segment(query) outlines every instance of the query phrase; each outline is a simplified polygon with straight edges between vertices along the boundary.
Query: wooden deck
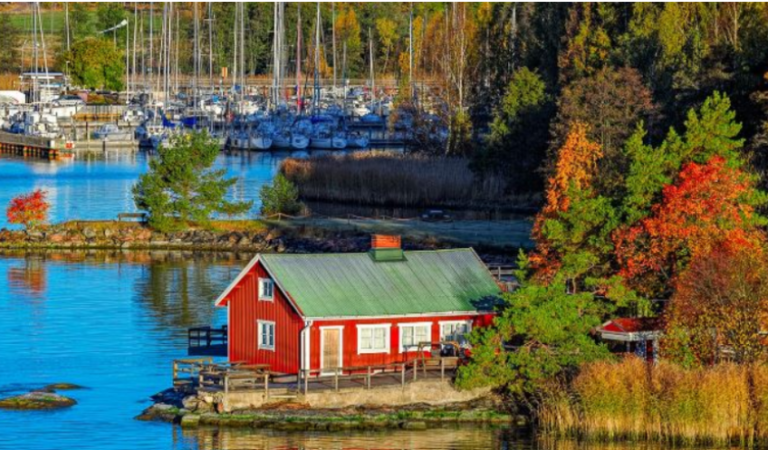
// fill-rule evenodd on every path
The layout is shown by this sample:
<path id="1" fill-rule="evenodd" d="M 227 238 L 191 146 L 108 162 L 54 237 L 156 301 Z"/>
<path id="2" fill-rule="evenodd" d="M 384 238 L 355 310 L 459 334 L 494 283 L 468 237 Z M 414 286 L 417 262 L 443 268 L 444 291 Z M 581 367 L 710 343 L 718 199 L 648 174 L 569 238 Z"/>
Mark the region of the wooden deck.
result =
<path id="1" fill-rule="evenodd" d="M 403 387 L 418 380 L 429 379 L 449 380 L 454 377 L 459 365 L 459 357 L 439 357 L 435 358 L 416 359 L 407 362 L 373 366 L 341 367 L 329 374 L 318 369 L 304 370 L 299 375 L 287 375 L 270 371 L 269 365 L 261 364 L 252 365 L 236 363 L 213 363 L 211 358 L 196 358 L 175 360 L 173 364 L 173 384 L 175 389 L 198 392 L 264 392 L 268 398 L 291 398 L 316 392 L 336 392 L 353 389 L 374 389 L 384 387 Z"/>

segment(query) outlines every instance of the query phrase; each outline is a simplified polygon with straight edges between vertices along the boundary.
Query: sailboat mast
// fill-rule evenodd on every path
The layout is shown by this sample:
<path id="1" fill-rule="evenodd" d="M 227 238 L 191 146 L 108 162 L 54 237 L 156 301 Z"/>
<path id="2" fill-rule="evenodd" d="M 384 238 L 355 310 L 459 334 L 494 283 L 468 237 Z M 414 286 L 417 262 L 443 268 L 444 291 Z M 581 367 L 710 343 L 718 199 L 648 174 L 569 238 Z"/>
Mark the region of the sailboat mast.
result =
<path id="1" fill-rule="evenodd" d="M 132 67 L 131 74 L 132 80 L 133 90 L 136 90 L 136 85 L 137 49 L 138 22 L 138 6 L 137 2 L 134 2 L 134 25 L 133 32 Z"/>
<path id="2" fill-rule="evenodd" d="M 332 49 L 333 55 L 332 59 L 333 65 L 333 80 L 334 94 L 335 96 L 335 91 L 337 84 L 337 57 L 336 44 L 335 21 L 335 2 L 332 2 Z"/>
<path id="3" fill-rule="evenodd" d="M 243 100 L 246 93 L 246 80 L 245 76 L 246 72 L 245 67 L 245 34 L 244 30 L 245 22 L 245 6 L 243 2 L 239 3 L 240 9 L 240 56 L 241 85 L 242 92 L 241 97 Z"/>
<path id="4" fill-rule="evenodd" d="M 314 83 L 313 106 L 313 114 L 316 114 L 319 103 L 319 96 L 320 90 L 318 82 L 319 70 L 319 62 L 320 40 L 320 21 L 321 17 L 320 6 L 320 2 L 317 2 L 316 32 L 315 40 L 314 71 Z"/>
<path id="5" fill-rule="evenodd" d="M 154 99 L 153 92 L 154 94 L 153 75 L 154 71 L 153 46 L 153 24 L 154 20 L 153 9 L 154 3 L 150 3 L 149 22 L 150 35 L 149 38 L 149 81 L 148 85 L 150 90 L 150 99 L 153 100 Z"/>
<path id="6" fill-rule="evenodd" d="M 213 87 L 214 86 L 213 79 L 213 54 L 212 50 L 213 46 L 213 25 L 214 21 L 212 14 L 212 2 L 208 2 L 208 20 L 209 42 L 208 40 L 209 48 L 209 82 L 212 94 L 214 90 Z"/>
<path id="7" fill-rule="evenodd" d="M 411 2 L 410 12 L 409 17 L 409 78 L 410 98 L 413 99 L 414 98 L 413 71 L 413 3 Z"/>
<path id="8" fill-rule="evenodd" d="M 369 35 L 369 51 L 370 67 L 371 89 L 371 111 L 372 113 L 376 96 L 375 85 L 374 62 L 373 44 L 371 28 L 369 27 L 368 33 Z"/>
<path id="9" fill-rule="evenodd" d="M 301 3 L 298 3 L 297 34 L 297 41 L 296 64 L 296 78 L 297 100 L 297 111 L 300 116 L 302 112 L 301 89 L 301 83 L 300 79 L 301 75 L 301 44 L 302 38 L 301 29 Z"/>
<path id="10" fill-rule="evenodd" d="M 279 2 L 275 2 L 273 8 L 273 51 L 272 86 L 270 100 L 271 106 L 276 108 L 277 102 L 277 87 L 279 75 L 279 66 L 278 61 L 279 47 L 279 18 L 278 16 Z"/>
<path id="11" fill-rule="evenodd" d="M 239 35 L 238 31 L 239 19 L 238 21 L 240 11 L 239 4 L 236 4 L 235 10 L 234 29 L 233 38 L 234 36 L 233 51 L 233 66 L 232 77 L 233 97 L 236 101 L 236 91 L 234 91 L 237 84 L 238 73 L 238 43 Z"/>
<path id="12" fill-rule="evenodd" d="M 65 21 L 66 35 L 66 39 L 67 51 L 71 50 L 70 49 L 70 30 L 69 19 L 68 2 L 64 2 L 65 10 Z"/>
<path id="13" fill-rule="evenodd" d="M 192 91 L 193 108 L 197 108 L 197 99 L 196 99 L 198 88 L 197 83 L 199 72 L 199 19 L 198 12 L 199 8 L 197 3 L 193 3 L 192 5 L 194 9 L 193 16 L 194 23 L 193 28 L 194 38 L 193 36 L 194 44 L 193 63 L 194 67 L 193 74 L 193 93 Z"/>

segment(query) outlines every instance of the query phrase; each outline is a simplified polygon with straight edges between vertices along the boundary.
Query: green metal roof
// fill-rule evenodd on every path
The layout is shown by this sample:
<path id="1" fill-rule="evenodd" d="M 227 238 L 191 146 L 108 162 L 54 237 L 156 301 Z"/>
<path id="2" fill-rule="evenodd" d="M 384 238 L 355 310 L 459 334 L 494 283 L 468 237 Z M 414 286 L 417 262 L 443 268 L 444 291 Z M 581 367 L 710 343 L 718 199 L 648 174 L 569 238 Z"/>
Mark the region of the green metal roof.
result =
<path id="1" fill-rule="evenodd" d="M 369 253 L 328 254 L 261 254 L 260 259 L 277 283 L 294 301 L 305 317 L 370 317 L 459 312 L 473 312 L 484 309 L 479 304 L 488 305 L 487 299 L 498 295 L 500 291 L 491 274 L 472 249 L 457 249 L 432 251 L 406 251 L 404 261 L 375 261 Z"/>

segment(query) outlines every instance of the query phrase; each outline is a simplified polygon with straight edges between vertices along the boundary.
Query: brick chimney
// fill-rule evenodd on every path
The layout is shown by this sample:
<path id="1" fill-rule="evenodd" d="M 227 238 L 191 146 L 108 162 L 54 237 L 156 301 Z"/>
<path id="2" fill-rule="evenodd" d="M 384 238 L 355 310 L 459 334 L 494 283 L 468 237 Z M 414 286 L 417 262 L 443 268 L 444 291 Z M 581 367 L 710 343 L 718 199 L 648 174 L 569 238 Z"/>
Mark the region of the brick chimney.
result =
<path id="1" fill-rule="evenodd" d="M 374 234 L 371 238 L 371 248 L 369 253 L 373 260 L 377 262 L 394 261 L 403 261 L 405 258 L 401 245 L 401 236 L 390 235 Z"/>

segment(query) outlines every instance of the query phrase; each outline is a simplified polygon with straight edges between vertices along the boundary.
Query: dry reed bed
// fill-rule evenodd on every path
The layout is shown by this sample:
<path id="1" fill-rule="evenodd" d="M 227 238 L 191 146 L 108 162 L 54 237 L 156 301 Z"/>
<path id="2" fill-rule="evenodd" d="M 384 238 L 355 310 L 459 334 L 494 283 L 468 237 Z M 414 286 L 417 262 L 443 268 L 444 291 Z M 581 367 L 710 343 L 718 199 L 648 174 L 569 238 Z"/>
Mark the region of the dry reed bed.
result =
<path id="1" fill-rule="evenodd" d="M 415 207 L 450 206 L 459 207 L 474 207 L 491 205 L 502 199 L 504 188 L 503 180 L 495 178 L 478 181 L 469 168 L 467 159 L 425 156 L 384 151 L 374 151 L 340 155 L 327 155 L 312 157 L 308 159 L 286 159 L 281 166 L 281 171 L 298 186 L 302 198 L 313 200 L 352 203 L 364 205 Z"/>
<path id="2" fill-rule="evenodd" d="M 685 369 L 672 363 L 662 362 L 654 366 L 648 365 L 638 358 L 631 357 L 618 362 L 601 362 L 585 365 L 568 389 L 553 389 L 545 395 L 539 418 L 544 430 L 557 435 L 570 436 L 601 440 L 645 440 L 688 445 L 712 444 L 719 445 L 753 445 L 758 442 L 765 443 L 768 438 L 768 367 L 761 365 L 750 367 L 727 363 L 705 368 Z"/>

